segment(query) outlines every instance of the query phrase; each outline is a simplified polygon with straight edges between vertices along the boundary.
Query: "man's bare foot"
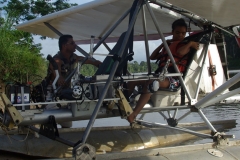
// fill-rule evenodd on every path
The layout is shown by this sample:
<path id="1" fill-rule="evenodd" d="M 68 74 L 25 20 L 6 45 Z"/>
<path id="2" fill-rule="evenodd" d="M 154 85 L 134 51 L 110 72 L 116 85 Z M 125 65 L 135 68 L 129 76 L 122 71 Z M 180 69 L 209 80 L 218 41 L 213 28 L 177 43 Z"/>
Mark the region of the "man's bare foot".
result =
<path id="1" fill-rule="evenodd" d="M 133 123 L 137 115 L 133 112 L 127 117 L 127 119 L 129 123 Z"/>

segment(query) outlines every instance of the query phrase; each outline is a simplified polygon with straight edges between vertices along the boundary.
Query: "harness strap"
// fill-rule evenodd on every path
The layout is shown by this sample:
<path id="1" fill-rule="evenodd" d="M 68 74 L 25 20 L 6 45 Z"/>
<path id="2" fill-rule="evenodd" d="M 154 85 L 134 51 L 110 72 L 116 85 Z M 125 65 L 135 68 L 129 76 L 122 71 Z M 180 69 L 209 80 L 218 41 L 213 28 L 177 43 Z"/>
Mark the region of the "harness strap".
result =
<path id="1" fill-rule="evenodd" d="M 158 69 L 156 70 L 160 70 L 159 68 L 160 68 L 164 67 L 160 65 L 163 64 L 165 64 L 166 63 L 168 59 L 168 55 L 164 50 L 163 48 L 163 51 L 159 54 L 161 54 L 157 61 L 155 62 L 158 63 L 159 61 Z M 178 56 L 174 54 L 171 55 L 174 57 L 174 58 L 177 65 L 181 65 L 185 67 L 186 67 L 186 64 L 183 63 L 183 60 L 187 60 L 188 58 L 189 53 L 186 54 L 182 57 Z M 173 47 L 177 48 L 175 47 L 177 47 L 179 43 Z"/>

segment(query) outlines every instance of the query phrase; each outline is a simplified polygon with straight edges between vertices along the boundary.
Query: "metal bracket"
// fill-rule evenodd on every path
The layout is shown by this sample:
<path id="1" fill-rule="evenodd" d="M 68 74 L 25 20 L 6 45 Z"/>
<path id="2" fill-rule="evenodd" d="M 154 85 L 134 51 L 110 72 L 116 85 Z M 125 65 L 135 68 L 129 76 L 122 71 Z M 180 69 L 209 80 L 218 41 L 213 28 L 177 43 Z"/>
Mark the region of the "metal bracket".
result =
<path id="1" fill-rule="evenodd" d="M 96 151 L 95 147 L 92 146 L 88 144 L 85 144 L 81 145 L 79 148 L 75 149 L 74 147 L 73 152 L 74 157 L 75 155 L 75 160 L 92 160 L 96 158 Z"/>
<path id="2" fill-rule="evenodd" d="M 7 97 L 3 92 L 1 95 L 1 97 L 3 102 L 5 106 L 5 110 L 7 110 L 10 115 L 11 119 L 12 117 L 13 122 L 15 125 L 19 125 L 23 120 L 23 118 L 19 111 L 15 108 Z M 6 111 L 2 111 L 5 112 L 6 115 Z"/>
<path id="3" fill-rule="evenodd" d="M 55 122 L 55 117 L 51 115 L 50 117 L 49 115 L 49 120 L 47 124 L 41 124 L 41 125 L 39 133 L 42 135 L 54 140 L 57 138 L 55 137 L 59 137 L 59 133 L 57 127 L 56 120 Z"/>
<path id="4" fill-rule="evenodd" d="M 217 145 L 224 146 L 228 146 L 229 144 L 229 139 L 227 138 L 235 138 L 235 135 L 226 135 L 226 134 L 222 132 L 223 133 L 217 132 L 216 132 L 213 137 L 213 141 L 217 143 Z"/>
<path id="5" fill-rule="evenodd" d="M 196 106 L 191 106 L 190 111 L 193 112 L 198 112 L 198 108 L 194 107 Z"/>
<path id="6" fill-rule="evenodd" d="M 127 100 L 124 95 L 120 89 L 117 89 L 116 92 L 116 96 L 121 99 L 118 101 L 121 111 L 123 111 L 126 113 L 122 114 L 124 117 L 125 117 L 130 115 L 133 111 Z"/>
<path id="7" fill-rule="evenodd" d="M 130 124 L 131 128 L 134 129 L 141 129 L 145 126 L 141 125 L 141 124 L 142 123 L 134 122 Z"/>
<path id="8" fill-rule="evenodd" d="M 178 124 L 178 120 L 173 118 L 168 118 L 167 121 L 168 125 L 172 127 L 176 127 Z"/>
<path id="9" fill-rule="evenodd" d="M 191 105 L 195 105 L 197 103 L 197 99 L 191 99 L 190 104 Z"/>
<path id="10" fill-rule="evenodd" d="M 119 61 L 120 62 L 121 61 L 121 57 L 119 56 L 120 55 L 114 54 L 112 58 L 114 61 Z"/>
<path id="11" fill-rule="evenodd" d="M 111 101 L 110 101 L 107 107 L 107 109 L 111 110 L 112 111 L 115 105 L 115 101 L 113 100 Z"/>

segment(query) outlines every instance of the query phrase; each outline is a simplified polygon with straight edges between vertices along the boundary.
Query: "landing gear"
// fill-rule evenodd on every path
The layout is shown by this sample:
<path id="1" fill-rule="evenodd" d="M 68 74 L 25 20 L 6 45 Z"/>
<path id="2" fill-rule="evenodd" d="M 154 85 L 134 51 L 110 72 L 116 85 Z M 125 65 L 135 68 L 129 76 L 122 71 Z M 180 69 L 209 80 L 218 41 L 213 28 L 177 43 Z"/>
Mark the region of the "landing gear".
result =
<path id="1" fill-rule="evenodd" d="M 168 118 L 167 121 L 168 125 L 172 127 L 175 127 L 179 124 L 178 123 L 177 119 L 172 118 Z"/>
<path id="2" fill-rule="evenodd" d="M 226 134 L 222 132 L 218 132 L 214 133 L 212 132 L 213 137 L 213 141 L 217 143 L 217 145 L 224 146 L 229 145 L 229 138 L 235 138 L 235 135 L 226 135 Z"/>
<path id="3" fill-rule="evenodd" d="M 74 157 L 75 155 L 75 160 L 83 160 L 81 159 L 88 160 L 92 160 L 96 158 L 96 151 L 94 147 L 88 144 L 85 144 L 81 145 L 79 148 L 75 149 L 74 147 L 73 152 Z"/>

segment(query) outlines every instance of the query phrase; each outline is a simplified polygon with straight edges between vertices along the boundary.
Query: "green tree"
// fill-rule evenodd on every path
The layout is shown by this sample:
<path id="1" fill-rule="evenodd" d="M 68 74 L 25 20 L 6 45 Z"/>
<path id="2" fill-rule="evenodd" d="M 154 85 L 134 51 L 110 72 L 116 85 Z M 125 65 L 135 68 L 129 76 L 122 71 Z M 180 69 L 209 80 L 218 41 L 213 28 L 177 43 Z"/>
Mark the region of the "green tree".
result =
<path id="1" fill-rule="evenodd" d="M 154 62 L 151 62 L 150 64 L 152 72 L 156 71 L 158 68 L 158 64 Z"/>
<path id="2" fill-rule="evenodd" d="M 46 69 L 46 62 L 42 57 L 40 54 L 40 49 L 41 49 L 40 45 L 35 45 L 32 38 L 29 33 L 24 32 L 13 29 L 13 24 L 15 20 L 14 18 L 10 17 L 9 17 L 4 20 L 2 25 L 0 27 L 0 33 L 1 37 L 0 44 L 1 49 L 0 52 L 0 68 L 1 80 L 7 82 L 5 81 L 10 81 L 25 82 L 30 79 L 28 77 L 34 74 L 45 75 Z"/>
<path id="3" fill-rule="evenodd" d="M 52 13 L 77 5 L 78 4 L 67 3 L 68 0 L 57 0 L 53 2 L 48 0 L 4 0 L 0 0 L 0 4 L 3 4 L 8 3 L 1 8 L 0 9 L 5 11 L 8 14 L 15 12 L 16 23 L 17 23 L 29 20 L 46 15 Z"/>
<path id="4" fill-rule="evenodd" d="M 148 72 L 147 63 L 148 62 L 142 61 L 141 61 L 139 65 L 137 61 L 133 61 L 135 62 L 128 63 L 128 70 L 132 73 L 141 73 Z M 153 73 L 157 68 L 158 67 L 156 63 L 152 62 L 151 61 L 150 65 Z"/>
<path id="5" fill-rule="evenodd" d="M 84 64 L 81 68 L 81 74 L 85 76 L 93 76 L 95 73 L 97 69 L 98 68 L 94 66 L 89 64 Z"/>
<path id="6" fill-rule="evenodd" d="M 143 61 L 141 61 L 140 64 L 140 72 L 147 72 L 148 70 L 147 62 Z"/>
<path id="7" fill-rule="evenodd" d="M 46 75 L 46 65 L 47 63 L 40 52 L 41 48 L 41 44 L 34 44 L 33 39 L 33 35 L 29 33 L 24 32 L 15 30 L 14 27 L 16 24 L 52 13 L 77 5 L 78 4 L 71 4 L 66 2 L 69 0 L 57 0 L 53 2 L 48 0 L 0 0 L 0 4 L 2 4 L 0 10 L 11 18 L 0 17 L 0 33 L 1 37 L 0 44 L 1 49 L 0 54 L 0 72 L 1 76 L 0 79 L 4 81 L 17 81 L 24 82 L 28 79 L 29 75 L 38 74 L 42 76 Z M 33 76 L 33 79 L 37 78 Z"/>

